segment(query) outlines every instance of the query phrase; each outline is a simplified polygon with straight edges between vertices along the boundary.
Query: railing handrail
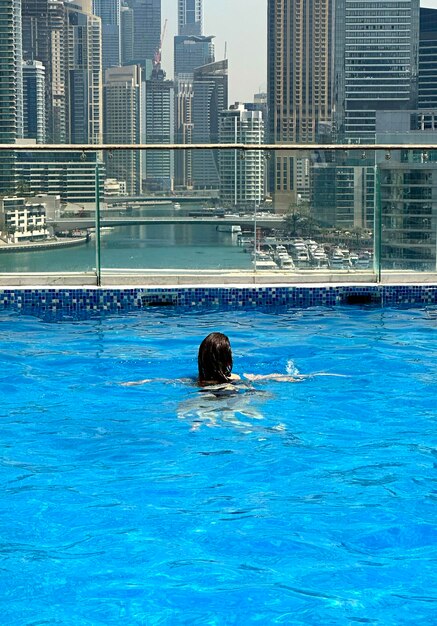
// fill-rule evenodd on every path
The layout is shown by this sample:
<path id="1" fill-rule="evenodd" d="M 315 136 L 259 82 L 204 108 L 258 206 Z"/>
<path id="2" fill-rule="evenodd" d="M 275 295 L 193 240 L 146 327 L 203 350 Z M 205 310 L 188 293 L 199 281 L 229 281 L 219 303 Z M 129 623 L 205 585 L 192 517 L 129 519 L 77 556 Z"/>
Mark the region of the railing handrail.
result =
<path id="1" fill-rule="evenodd" d="M 75 151 L 86 152 L 128 150 L 210 150 L 214 149 L 252 151 L 312 151 L 316 150 L 331 151 L 351 151 L 360 152 L 383 150 L 381 151 L 402 150 L 437 150 L 437 144 L 422 143 L 402 144 L 385 143 L 381 144 L 341 144 L 291 143 L 248 144 L 242 143 L 202 143 L 182 144 L 178 143 L 166 144 L 56 144 L 17 143 L 19 144 L 0 144 L 0 151 L 35 152 L 50 152 Z"/>

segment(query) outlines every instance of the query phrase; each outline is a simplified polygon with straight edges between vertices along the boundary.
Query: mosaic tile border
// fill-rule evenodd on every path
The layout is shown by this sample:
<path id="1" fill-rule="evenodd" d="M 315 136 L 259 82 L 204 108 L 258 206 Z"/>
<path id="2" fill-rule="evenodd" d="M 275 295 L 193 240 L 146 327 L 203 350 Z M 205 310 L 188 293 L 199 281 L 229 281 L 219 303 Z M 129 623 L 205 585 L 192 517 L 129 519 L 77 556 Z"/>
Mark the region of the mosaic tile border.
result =
<path id="1" fill-rule="evenodd" d="M 349 304 L 371 304 L 379 306 L 402 306 L 437 305 L 437 284 L 435 285 L 365 285 L 311 286 L 214 287 L 134 288 L 38 288 L 0 289 L 0 310 L 10 310 L 26 314 L 83 317 L 105 313 L 127 312 L 152 307 L 178 307 L 191 308 L 202 307 L 239 308 L 287 306 L 301 308 L 316 306 L 335 306 Z"/>

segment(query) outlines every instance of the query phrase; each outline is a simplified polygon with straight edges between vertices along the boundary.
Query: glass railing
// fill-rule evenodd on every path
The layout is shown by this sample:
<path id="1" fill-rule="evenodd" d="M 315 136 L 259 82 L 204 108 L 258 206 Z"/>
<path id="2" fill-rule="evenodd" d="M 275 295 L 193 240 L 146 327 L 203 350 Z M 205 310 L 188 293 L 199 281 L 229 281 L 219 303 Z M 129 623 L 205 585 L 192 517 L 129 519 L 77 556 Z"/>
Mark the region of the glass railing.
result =
<path id="1" fill-rule="evenodd" d="M 3 284 L 142 284 L 371 282 L 398 280 L 422 281 L 436 279 L 437 181 L 437 149 L 427 144 L 404 145 L 392 138 L 391 144 L 355 145 L 274 146 L 270 145 L 180 146 L 165 150 L 152 146 L 143 149 L 114 146 L 20 146 L 15 151 L 2 145 L 0 209 L 0 279 Z"/>

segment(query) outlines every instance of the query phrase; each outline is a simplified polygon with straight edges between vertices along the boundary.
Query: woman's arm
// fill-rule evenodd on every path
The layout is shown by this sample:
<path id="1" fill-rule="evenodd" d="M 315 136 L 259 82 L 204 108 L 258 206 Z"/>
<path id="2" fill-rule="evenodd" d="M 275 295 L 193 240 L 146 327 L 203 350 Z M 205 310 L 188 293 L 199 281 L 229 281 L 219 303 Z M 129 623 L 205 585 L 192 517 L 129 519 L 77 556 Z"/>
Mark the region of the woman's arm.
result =
<path id="1" fill-rule="evenodd" d="M 274 380 L 280 382 L 299 382 L 306 377 L 298 375 L 295 376 L 284 374 L 275 373 L 263 375 L 251 374 L 247 374 L 243 374 L 244 378 L 251 381 L 266 380 Z"/>
<path id="2" fill-rule="evenodd" d="M 243 374 L 244 378 L 250 381 L 267 380 L 274 380 L 280 382 L 300 382 L 306 379 L 311 378 L 318 376 L 328 376 L 345 377 L 345 375 L 332 373 L 322 372 L 318 372 L 320 373 L 315 373 L 304 375 L 299 374 L 293 375 L 275 373 L 263 375 L 251 374 Z"/>

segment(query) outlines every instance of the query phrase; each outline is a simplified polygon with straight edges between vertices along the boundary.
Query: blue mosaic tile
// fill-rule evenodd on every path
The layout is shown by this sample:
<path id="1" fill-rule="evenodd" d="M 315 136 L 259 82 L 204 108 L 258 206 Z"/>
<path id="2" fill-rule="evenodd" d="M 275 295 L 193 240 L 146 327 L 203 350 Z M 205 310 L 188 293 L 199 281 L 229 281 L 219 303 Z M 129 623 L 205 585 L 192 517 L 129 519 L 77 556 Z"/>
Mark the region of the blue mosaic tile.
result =
<path id="1" fill-rule="evenodd" d="M 374 285 L 370 286 L 356 285 L 342 285 L 340 286 L 308 287 L 293 286 L 281 287 L 262 287 L 232 288 L 222 287 L 131 289 L 89 288 L 29 289 L 0 289 L 0 309 L 9 309 L 23 313 L 40 315 L 49 314 L 56 314 L 88 317 L 93 314 L 123 312 L 162 306 L 191 308 L 204 307 L 241 308 L 285 306 L 303 308 L 315 306 L 335 306 L 347 304 L 371 304 L 380 306 L 417 305 L 437 305 L 437 285 Z"/>

